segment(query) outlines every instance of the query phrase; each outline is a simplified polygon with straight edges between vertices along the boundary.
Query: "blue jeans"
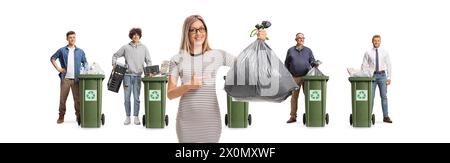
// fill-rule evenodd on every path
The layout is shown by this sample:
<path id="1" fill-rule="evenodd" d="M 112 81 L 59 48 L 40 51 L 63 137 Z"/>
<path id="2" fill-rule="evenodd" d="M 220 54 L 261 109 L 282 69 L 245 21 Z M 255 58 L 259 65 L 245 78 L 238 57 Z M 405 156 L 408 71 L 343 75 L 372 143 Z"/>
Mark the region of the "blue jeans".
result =
<path id="1" fill-rule="evenodd" d="M 383 117 L 388 117 L 388 107 L 387 90 L 387 86 L 386 82 L 387 78 L 386 79 L 386 74 L 374 74 L 375 80 L 373 83 L 373 100 L 375 97 L 376 86 L 378 85 L 380 92 L 381 101 L 383 114 Z M 372 109 L 373 107 L 374 101 L 372 104 Z"/>
<path id="2" fill-rule="evenodd" d="M 136 116 L 140 115 L 139 114 L 140 102 L 139 98 L 140 96 L 141 81 L 141 77 L 139 76 L 125 75 L 124 78 L 123 82 L 124 94 L 124 102 L 126 114 L 128 116 L 130 116 L 131 112 L 131 102 L 130 100 L 131 96 L 131 92 L 133 92 L 134 104 L 134 111 L 133 115 Z"/>

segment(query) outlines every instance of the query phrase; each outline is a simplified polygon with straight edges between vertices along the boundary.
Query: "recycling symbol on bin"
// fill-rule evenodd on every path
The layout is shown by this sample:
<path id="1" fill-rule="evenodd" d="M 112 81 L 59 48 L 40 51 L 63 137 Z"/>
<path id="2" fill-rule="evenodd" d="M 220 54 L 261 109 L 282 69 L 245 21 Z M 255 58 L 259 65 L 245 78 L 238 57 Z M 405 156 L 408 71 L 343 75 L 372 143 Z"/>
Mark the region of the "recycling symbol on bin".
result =
<path id="1" fill-rule="evenodd" d="M 321 101 L 321 91 L 319 90 L 310 90 L 310 101 Z"/>
<path id="2" fill-rule="evenodd" d="M 149 101 L 161 101 L 161 91 L 159 90 L 149 90 Z"/>
<path id="3" fill-rule="evenodd" d="M 367 90 L 356 90 L 356 101 L 367 101 L 368 95 Z"/>
<path id="4" fill-rule="evenodd" d="M 97 91 L 95 90 L 85 90 L 85 101 L 96 101 L 97 99 Z"/>

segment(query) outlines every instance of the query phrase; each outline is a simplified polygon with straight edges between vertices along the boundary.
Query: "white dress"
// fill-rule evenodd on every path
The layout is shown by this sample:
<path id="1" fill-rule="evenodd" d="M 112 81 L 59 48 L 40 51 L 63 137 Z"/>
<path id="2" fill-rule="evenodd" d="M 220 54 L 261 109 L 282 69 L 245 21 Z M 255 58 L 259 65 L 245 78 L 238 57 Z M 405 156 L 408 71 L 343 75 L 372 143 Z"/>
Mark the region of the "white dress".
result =
<path id="1" fill-rule="evenodd" d="M 235 59 L 235 57 L 221 50 L 211 50 L 202 55 L 196 55 L 192 56 L 188 54 L 178 54 L 173 57 L 170 62 L 170 75 L 176 78 L 180 77 L 182 84 L 190 81 L 193 73 L 197 77 L 202 79 L 203 83 L 202 87 L 198 89 L 190 90 L 181 96 L 178 110 L 176 126 L 177 130 L 177 136 L 180 143 L 213 143 L 218 142 L 221 134 L 221 120 L 220 111 L 217 99 L 215 85 L 215 81 L 217 70 L 222 66 L 232 66 Z"/>

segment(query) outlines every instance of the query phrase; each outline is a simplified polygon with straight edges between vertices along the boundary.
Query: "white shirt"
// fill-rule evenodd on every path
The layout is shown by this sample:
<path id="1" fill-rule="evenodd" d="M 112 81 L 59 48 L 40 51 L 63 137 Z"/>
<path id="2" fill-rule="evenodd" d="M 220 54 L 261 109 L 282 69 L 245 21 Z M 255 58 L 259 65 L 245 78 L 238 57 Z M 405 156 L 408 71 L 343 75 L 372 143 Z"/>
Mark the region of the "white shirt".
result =
<path id="1" fill-rule="evenodd" d="M 74 79 L 75 75 L 74 58 L 75 60 L 74 52 L 75 48 L 74 47 L 72 48 L 69 47 L 68 49 L 69 49 L 68 55 L 67 70 L 65 77 L 66 78 L 70 79 Z"/>
<path id="2" fill-rule="evenodd" d="M 391 70 L 391 64 L 389 55 L 387 51 L 381 48 L 378 48 L 379 66 L 379 71 L 380 71 L 384 70 L 386 74 L 387 79 L 390 80 L 391 78 L 392 71 Z M 361 67 L 362 70 L 368 70 L 372 72 L 372 73 L 375 72 L 376 62 L 376 53 L 375 48 L 372 48 L 365 52 L 365 53 Z"/>

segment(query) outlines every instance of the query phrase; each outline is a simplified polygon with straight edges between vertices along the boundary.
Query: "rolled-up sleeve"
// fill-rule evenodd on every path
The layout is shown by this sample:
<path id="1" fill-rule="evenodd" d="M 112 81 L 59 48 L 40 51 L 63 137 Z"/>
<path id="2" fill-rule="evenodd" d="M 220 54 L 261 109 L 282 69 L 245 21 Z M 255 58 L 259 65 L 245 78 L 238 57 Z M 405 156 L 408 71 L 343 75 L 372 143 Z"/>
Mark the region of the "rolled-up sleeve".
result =
<path id="1" fill-rule="evenodd" d="M 55 60 L 59 58 L 60 58 L 61 54 L 60 50 L 61 51 L 59 48 L 50 58 L 50 60 Z"/>

